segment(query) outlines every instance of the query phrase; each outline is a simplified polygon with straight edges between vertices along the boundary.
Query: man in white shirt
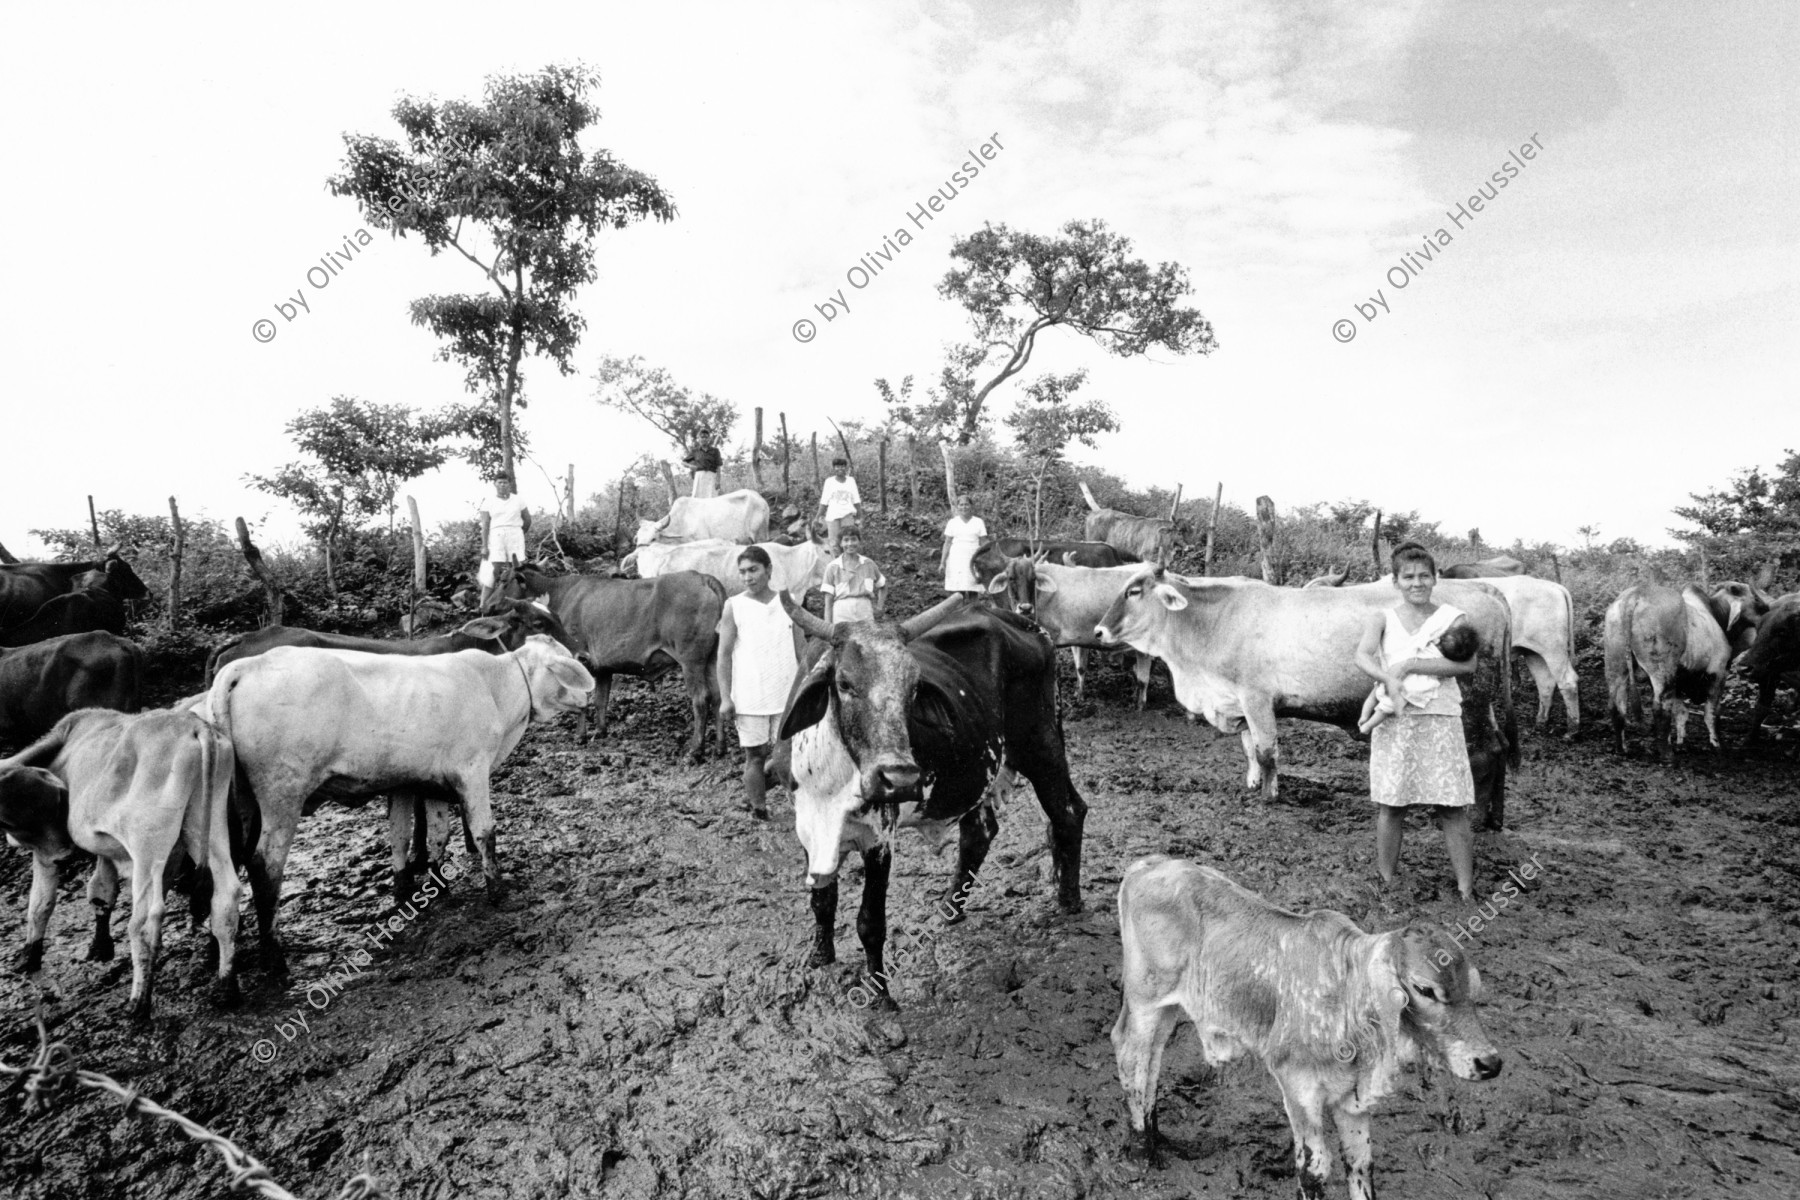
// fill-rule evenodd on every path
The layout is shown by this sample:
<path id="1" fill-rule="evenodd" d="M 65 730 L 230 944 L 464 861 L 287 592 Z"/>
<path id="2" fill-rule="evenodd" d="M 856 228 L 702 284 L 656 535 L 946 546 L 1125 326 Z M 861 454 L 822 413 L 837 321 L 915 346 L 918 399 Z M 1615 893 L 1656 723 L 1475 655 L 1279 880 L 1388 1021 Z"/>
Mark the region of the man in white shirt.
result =
<path id="1" fill-rule="evenodd" d="M 848 464 L 845 458 L 837 457 L 832 462 L 834 474 L 825 481 L 821 489 L 816 519 L 825 521 L 828 533 L 827 548 L 834 552 L 839 549 L 841 531 L 844 524 L 857 518 L 860 512 L 861 497 L 855 480 L 847 476 Z"/>
<path id="2" fill-rule="evenodd" d="M 511 478 L 504 477 L 495 482 L 495 495 L 484 498 L 479 507 L 482 543 L 484 548 L 484 557 L 479 574 L 479 581 L 482 585 L 481 606 L 484 610 L 497 592 L 500 582 L 496 564 L 525 560 L 525 534 L 530 529 L 531 518 L 521 499 L 514 494 L 514 487 Z"/>

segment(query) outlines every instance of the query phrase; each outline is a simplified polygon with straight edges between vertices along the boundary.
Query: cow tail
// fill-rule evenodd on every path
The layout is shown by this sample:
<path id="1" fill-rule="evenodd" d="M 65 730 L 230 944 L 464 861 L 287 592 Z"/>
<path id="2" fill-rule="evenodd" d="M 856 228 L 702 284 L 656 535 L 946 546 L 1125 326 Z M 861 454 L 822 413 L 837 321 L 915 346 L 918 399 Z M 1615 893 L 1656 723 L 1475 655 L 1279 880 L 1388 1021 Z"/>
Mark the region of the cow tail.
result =
<path id="1" fill-rule="evenodd" d="M 1633 670 L 1631 605 L 1616 603 L 1609 612 L 1604 632 L 1604 664 L 1611 710 L 1635 726 L 1642 721 L 1641 701 Z M 1615 610 L 1618 614 L 1616 626 L 1611 618 Z"/>
<path id="2" fill-rule="evenodd" d="M 210 651 L 206 660 L 204 681 L 206 687 L 210 688 L 216 676 L 221 656 L 240 645 L 246 635 L 237 634 L 220 643 Z"/>
<path id="3" fill-rule="evenodd" d="M 1513 673 L 1511 626 L 1510 610 L 1506 621 L 1502 624 L 1499 686 L 1502 724 L 1502 735 L 1507 745 L 1506 756 L 1508 765 L 1515 769 L 1519 768 L 1521 763 L 1521 744 L 1513 692 Z"/>
<path id="4" fill-rule="evenodd" d="M 227 792 L 227 806 L 231 854 L 234 864 L 241 867 L 248 865 L 261 836 L 261 813 L 242 763 L 237 759 L 232 734 L 230 705 L 231 695 L 238 683 L 236 678 L 228 682 L 222 694 L 210 694 L 204 706 L 204 714 L 233 752 Z"/>

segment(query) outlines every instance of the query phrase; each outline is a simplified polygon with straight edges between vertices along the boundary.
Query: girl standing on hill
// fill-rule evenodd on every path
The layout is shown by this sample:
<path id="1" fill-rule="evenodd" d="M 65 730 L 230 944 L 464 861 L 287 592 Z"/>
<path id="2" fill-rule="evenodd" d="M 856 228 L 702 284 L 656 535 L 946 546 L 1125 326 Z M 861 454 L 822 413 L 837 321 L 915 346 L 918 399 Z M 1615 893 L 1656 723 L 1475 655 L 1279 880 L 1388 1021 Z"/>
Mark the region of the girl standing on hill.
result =
<path id="1" fill-rule="evenodd" d="M 1474 801 L 1473 783 L 1462 727 L 1459 676 L 1473 674 L 1475 659 L 1454 663 L 1430 644 L 1465 617 L 1461 610 L 1432 602 L 1437 573 L 1433 556 L 1417 542 L 1406 542 L 1392 552 L 1393 581 L 1402 598 L 1396 607 L 1371 614 L 1356 654 L 1356 666 L 1385 687 L 1396 708 L 1394 716 L 1376 726 L 1371 735 L 1371 798 L 1377 805 L 1377 868 L 1383 882 L 1392 884 L 1398 865 L 1407 806 L 1431 808 L 1441 826 L 1460 896 L 1473 899 L 1472 835 L 1468 812 Z M 1424 705 L 1406 702 L 1405 678 L 1412 674 L 1437 678 L 1436 694 Z"/>
<path id="2" fill-rule="evenodd" d="M 972 516 L 972 503 L 967 494 L 961 494 L 955 500 L 955 514 L 945 525 L 940 565 L 945 574 L 945 590 L 954 593 L 972 593 L 980 591 L 980 584 L 976 581 L 971 561 L 988 531 L 982 518 Z"/>

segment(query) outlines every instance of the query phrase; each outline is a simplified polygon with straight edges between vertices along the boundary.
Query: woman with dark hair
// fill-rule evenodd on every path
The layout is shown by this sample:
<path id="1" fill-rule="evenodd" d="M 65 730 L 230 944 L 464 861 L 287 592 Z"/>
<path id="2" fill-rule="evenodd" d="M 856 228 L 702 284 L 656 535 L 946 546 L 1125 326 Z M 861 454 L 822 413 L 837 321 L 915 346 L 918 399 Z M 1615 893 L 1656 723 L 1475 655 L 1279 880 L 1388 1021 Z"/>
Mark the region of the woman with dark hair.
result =
<path id="1" fill-rule="evenodd" d="M 733 720 L 744 752 L 745 806 L 754 817 L 767 819 L 765 763 L 777 740 L 777 729 L 797 672 L 804 637 L 769 585 L 773 563 L 761 545 L 744 546 L 738 557 L 738 572 L 746 590 L 726 600 L 720 622 L 717 670 L 722 700 L 721 719 Z"/>
<path id="2" fill-rule="evenodd" d="M 1356 654 L 1357 666 L 1384 687 L 1395 708 L 1393 716 L 1375 726 L 1371 734 L 1371 798 L 1377 805 L 1377 869 L 1384 884 L 1393 882 L 1398 865 L 1407 807 L 1430 808 L 1440 823 L 1460 896 L 1473 899 L 1473 853 L 1469 810 L 1473 803 L 1473 782 L 1461 723 L 1461 694 L 1455 677 L 1474 673 L 1476 660 L 1452 661 L 1434 646 L 1451 627 L 1467 622 L 1461 610 L 1432 602 L 1437 573 L 1434 557 L 1421 544 L 1408 541 L 1392 552 L 1393 583 L 1401 598 L 1396 607 L 1371 614 Z M 1436 682 L 1436 692 L 1421 705 L 1416 684 L 1409 695 L 1407 677 L 1424 676 Z"/>

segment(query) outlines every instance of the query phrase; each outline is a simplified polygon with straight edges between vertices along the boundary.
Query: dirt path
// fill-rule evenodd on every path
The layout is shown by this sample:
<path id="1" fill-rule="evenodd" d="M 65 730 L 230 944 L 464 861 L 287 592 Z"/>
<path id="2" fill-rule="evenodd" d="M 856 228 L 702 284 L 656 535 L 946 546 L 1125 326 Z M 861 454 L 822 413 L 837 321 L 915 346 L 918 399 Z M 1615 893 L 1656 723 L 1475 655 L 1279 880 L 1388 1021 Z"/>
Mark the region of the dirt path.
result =
<path id="1" fill-rule="evenodd" d="M 944 930 L 929 906 L 951 869 L 910 838 L 896 858 L 890 922 L 911 948 L 897 966 L 898 1016 L 858 1008 L 853 916 L 861 879 L 846 870 L 836 968 L 806 971 L 803 865 L 783 801 L 769 824 L 733 814 L 736 774 L 672 767 L 680 700 L 626 685 L 614 738 L 598 750 L 574 750 L 566 727 L 535 731 L 496 781 L 501 855 L 514 889 L 496 910 L 466 876 L 380 948 L 368 936 L 390 907 L 378 810 L 324 812 L 303 826 L 283 914 L 295 984 L 278 992 L 250 960 L 245 1008 L 222 1015 L 203 1007 L 198 939 L 177 916 L 166 943 L 160 1015 L 144 1033 L 122 1019 L 130 964 L 86 965 L 82 878 L 67 881 L 46 962 L 63 993 L 55 1025 L 79 1058 L 233 1137 L 299 1194 L 325 1198 L 366 1167 L 398 1197 L 743 1196 L 1027 1197 L 1292 1195 L 1289 1134 L 1273 1084 L 1254 1062 L 1209 1070 L 1186 1029 L 1169 1050 L 1161 1093 L 1169 1162 L 1153 1172 L 1122 1159 L 1124 1110 L 1107 1035 L 1118 1006 L 1114 894 L 1124 865 L 1150 851 L 1200 857 L 1287 907 L 1337 907 L 1368 927 L 1465 920 L 1435 833 L 1409 831 L 1402 899 L 1383 903 L 1373 890 L 1365 747 L 1333 731 L 1284 723 L 1284 798 L 1268 810 L 1242 795 L 1238 742 L 1178 718 L 1159 670 L 1152 712 L 1128 712 L 1125 672 L 1103 668 L 1098 696 L 1069 710 L 1075 778 L 1089 803 L 1083 915 L 1056 916 L 1048 891 L 1041 816 L 1027 788 L 1013 799 L 962 926 Z M 1377 1114 L 1375 1153 L 1384 1196 L 1714 1197 L 1800 1195 L 1799 783 L 1779 744 L 1750 760 L 1690 753 L 1670 767 L 1612 757 L 1593 734 L 1571 745 L 1532 736 L 1511 790 L 1508 833 L 1481 837 L 1477 870 L 1486 885 L 1535 855 L 1543 872 L 1471 945 L 1488 987 L 1483 1020 L 1508 1059 L 1500 1080 L 1479 1086 L 1427 1072 Z M 225 1193 L 222 1168 L 172 1130 L 84 1094 L 28 1119 L 16 1088 L 0 1099 L 0 1195 L 184 1198 Z M 34 1046 L 26 981 L 0 976 L 0 1057 L 17 1064 Z M 22 913 L 27 859 L 0 855 L 0 912 Z M 373 957 L 335 997 L 315 984 L 354 965 L 358 946 Z"/>

